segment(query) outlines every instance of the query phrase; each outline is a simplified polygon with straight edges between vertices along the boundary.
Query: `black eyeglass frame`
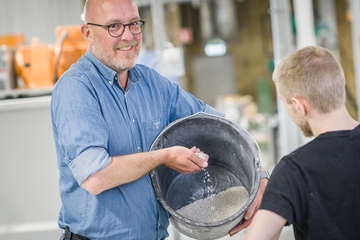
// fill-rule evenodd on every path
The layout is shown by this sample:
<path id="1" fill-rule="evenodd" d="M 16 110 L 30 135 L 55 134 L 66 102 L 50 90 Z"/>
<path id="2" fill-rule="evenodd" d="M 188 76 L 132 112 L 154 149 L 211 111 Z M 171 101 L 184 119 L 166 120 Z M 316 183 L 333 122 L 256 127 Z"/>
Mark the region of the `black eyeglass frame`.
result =
<path id="1" fill-rule="evenodd" d="M 146 21 L 141 19 L 139 20 L 133 21 L 127 24 L 117 23 L 115 24 L 119 24 L 123 26 L 124 27 L 122 33 L 118 35 L 115 36 L 110 33 L 110 26 L 116 23 L 107 24 L 109 25 L 104 25 L 93 23 L 86 23 L 87 25 L 91 25 L 101 27 L 107 29 L 110 36 L 115 38 L 118 37 L 122 36 L 125 31 L 125 30 L 128 25 L 130 32 L 134 35 L 138 35 L 142 33 L 145 26 Z M 142 30 L 138 33 L 133 33 L 130 27 L 134 22 L 139 22 L 141 23 L 140 30 Z"/>

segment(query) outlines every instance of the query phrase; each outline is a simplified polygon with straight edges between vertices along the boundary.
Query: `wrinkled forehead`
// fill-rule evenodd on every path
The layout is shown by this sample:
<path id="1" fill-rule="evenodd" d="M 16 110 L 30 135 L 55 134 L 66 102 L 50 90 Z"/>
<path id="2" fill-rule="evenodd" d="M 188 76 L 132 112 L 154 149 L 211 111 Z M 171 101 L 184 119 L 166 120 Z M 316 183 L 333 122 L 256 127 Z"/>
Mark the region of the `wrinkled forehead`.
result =
<path id="1" fill-rule="evenodd" d="M 125 23 L 140 18 L 138 8 L 133 0 L 88 0 L 88 5 L 86 19 L 88 21 L 93 21 L 98 22 L 103 24 L 115 22 Z"/>

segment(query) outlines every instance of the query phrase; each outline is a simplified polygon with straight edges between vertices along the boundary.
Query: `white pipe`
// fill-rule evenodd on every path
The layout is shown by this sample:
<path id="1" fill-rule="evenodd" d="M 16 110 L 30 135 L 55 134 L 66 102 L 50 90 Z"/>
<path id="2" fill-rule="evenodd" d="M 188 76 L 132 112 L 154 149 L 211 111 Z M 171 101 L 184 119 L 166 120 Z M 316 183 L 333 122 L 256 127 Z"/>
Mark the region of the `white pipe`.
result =
<path id="1" fill-rule="evenodd" d="M 163 0 L 151 0 L 151 4 L 152 22 L 154 34 L 154 38 L 155 50 L 160 52 L 161 54 L 164 48 L 164 44 L 166 41 L 165 27 L 164 20 Z"/>
<path id="2" fill-rule="evenodd" d="M 291 16 L 290 5 L 289 0 L 270 0 L 270 7 L 271 21 L 273 42 L 274 56 L 275 65 L 278 65 L 278 63 L 295 49 L 294 43 L 294 39 L 291 28 Z M 277 157 L 281 157 L 297 148 L 301 144 L 299 141 L 299 136 L 300 134 L 298 128 L 291 120 L 288 116 L 286 112 L 285 108 L 282 102 L 278 101 L 278 109 L 279 131 L 279 153 Z M 280 159 L 275 159 L 276 162 Z"/>
<path id="3" fill-rule="evenodd" d="M 314 18 L 312 0 L 295 0 L 293 1 L 294 5 L 295 17 L 296 22 L 297 36 L 297 48 L 299 49 L 303 47 L 312 45 L 316 45 L 315 29 L 314 24 Z"/>
<path id="4" fill-rule="evenodd" d="M 312 0 L 293 0 L 295 16 L 296 28 L 296 44 L 298 49 L 308 46 L 313 46 L 317 45 L 315 33 L 314 13 Z M 299 128 L 297 132 L 297 137 L 298 145 L 300 146 L 306 143 L 312 139 L 306 137 L 301 133 Z"/>

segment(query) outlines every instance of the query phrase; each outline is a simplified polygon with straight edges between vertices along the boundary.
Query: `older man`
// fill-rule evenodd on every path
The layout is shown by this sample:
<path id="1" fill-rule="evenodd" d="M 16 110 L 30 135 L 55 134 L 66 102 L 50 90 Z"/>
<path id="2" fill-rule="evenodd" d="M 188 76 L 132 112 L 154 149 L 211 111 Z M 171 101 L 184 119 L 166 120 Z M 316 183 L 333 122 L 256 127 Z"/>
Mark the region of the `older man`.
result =
<path id="1" fill-rule="evenodd" d="M 203 159 L 195 155 L 201 150 L 195 147 L 190 149 L 178 146 L 149 152 L 151 144 L 163 128 L 175 120 L 199 112 L 221 115 L 222 114 L 196 98 L 153 70 L 142 65 L 135 65 L 142 45 L 142 33 L 145 23 L 140 17 L 138 9 L 133 0 L 87 0 L 84 9 L 85 21 L 81 28 L 82 33 L 88 44 L 88 51 L 82 58 L 60 77 L 53 92 L 51 106 L 52 122 L 57 154 L 60 177 L 59 183 L 62 205 L 58 220 L 60 228 L 65 229 L 63 237 L 67 239 L 99 239 L 103 240 L 126 239 L 166 239 L 169 215 L 157 200 L 148 173 L 156 167 L 162 164 L 184 174 L 194 173 L 207 167 L 208 155 Z M 258 206 L 260 197 L 256 199 L 248 214 L 249 219 Z M 240 225 L 234 232 L 241 230 L 246 225 Z M 263 182 L 262 189 L 267 184 Z"/>

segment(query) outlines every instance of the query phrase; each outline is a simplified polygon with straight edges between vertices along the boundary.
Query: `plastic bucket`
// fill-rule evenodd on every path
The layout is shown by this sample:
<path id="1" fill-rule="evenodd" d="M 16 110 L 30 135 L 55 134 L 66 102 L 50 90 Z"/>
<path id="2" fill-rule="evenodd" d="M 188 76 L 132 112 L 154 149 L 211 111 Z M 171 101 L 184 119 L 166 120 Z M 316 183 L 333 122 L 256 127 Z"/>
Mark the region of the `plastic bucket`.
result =
<path id="1" fill-rule="evenodd" d="M 198 147 L 205 153 L 209 155 L 209 165 L 206 169 L 212 180 L 212 194 L 217 194 L 235 186 L 243 186 L 247 191 L 249 197 L 241 209 L 233 213 L 230 217 L 212 222 L 195 221 L 176 212 L 181 208 L 198 200 L 204 199 L 208 196 L 206 184 L 204 181 L 204 170 L 197 173 L 184 175 L 162 165 L 153 170 L 150 174 L 155 191 L 158 199 L 171 216 L 170 221 L 177 230 L 187 236 L 197 239 L 215 239 L 223 237 L 229 234 L 230 230 L 242 221 L 246 211 L 254 199 L 258 190 L 260 181 L 260 158 L 257 145 L 249 133 L 238 125 L 224 118 L 203 113 L 199 113 L 177 120 L 170 124 L 162 130 L 151 146 L 151 150 L 155 150 L 175 146 L 182 146 L 190 148 L 194 146 Z"/>

